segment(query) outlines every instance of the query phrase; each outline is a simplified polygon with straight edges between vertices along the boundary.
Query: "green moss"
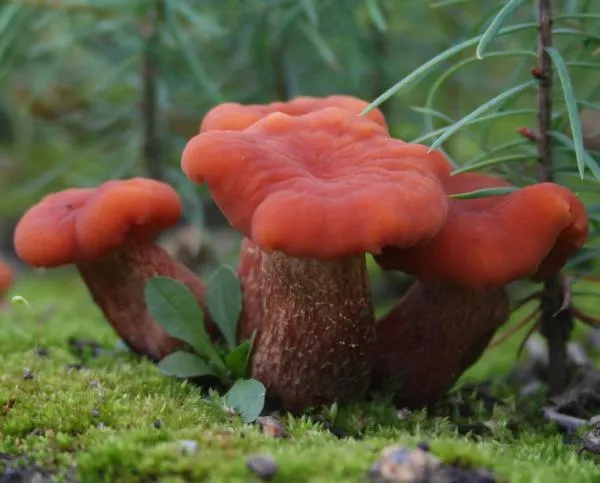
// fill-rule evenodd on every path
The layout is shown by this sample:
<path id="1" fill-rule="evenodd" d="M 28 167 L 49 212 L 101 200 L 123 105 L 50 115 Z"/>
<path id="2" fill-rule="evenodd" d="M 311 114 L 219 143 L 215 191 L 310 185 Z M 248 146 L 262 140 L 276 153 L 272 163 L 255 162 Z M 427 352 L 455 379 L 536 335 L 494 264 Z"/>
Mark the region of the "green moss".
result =
<path id="1" fill-rule="evenodd" d="M 445 418 L 426 418 L 424 412 L 417 412 L 405 420 L 399 420 L 393 407 L 380 401 L 339 410 L 339 424 L 352 432 L 362 431 L 364 439 L 338 439 L 322 425 L 306 417 L 284 419 L 290 434 L 288 439 L 276 440 L 262 434 L 256 426 L 243 424 L 228 415 L 190 384 L 165 377 L 149 362 L 139 360 L 116 347 L 117 340 L 77 279 L 67 272 L 61 275 L 43 274 L 21 282 L 14 292 L 25 297 L 32 306 L 6 307 L 0 317 L 0 452 L 21 457 L 30 456 L 44 468 L 52 470 L 60 482 L 72 471 L 78 480 L 88 482 L 185 481 L 236 482 L 259 481 L 245 467 L 247 455 L 263 452 L 273 454 L 281 468 L 274 481 L 297 482 L 335 482 L 360 481 L 383 447 L 400 443 L 411 445 L 423 440 L 428 441 L 437 455 L 448 461 L 461 461 L 490 468 L 512 482 L 571 482 L 600 481 L 600 471 L 593 457 L 576 455 L 578 447 L 565 445 L 561 436 L 550 428 L 513 434 L 506 427 L 507 413 L 498 410 L 486 419 L 493 431 L 489 437 L 459 436 L 456 426 Z M 71 367 L 77 360 L 69 349 L 68 337 L 97 340 L 105 350 L 99 357 L 89 359 L 82 369 Z M 514 350 L 490 352 L 468 375 L 470 379 L 508 368 L 514 359 Z M 183 440 L 195 441 L 198 448 L 184 451 Z M 26 367 L 34 377 L 23 378 Z"/>

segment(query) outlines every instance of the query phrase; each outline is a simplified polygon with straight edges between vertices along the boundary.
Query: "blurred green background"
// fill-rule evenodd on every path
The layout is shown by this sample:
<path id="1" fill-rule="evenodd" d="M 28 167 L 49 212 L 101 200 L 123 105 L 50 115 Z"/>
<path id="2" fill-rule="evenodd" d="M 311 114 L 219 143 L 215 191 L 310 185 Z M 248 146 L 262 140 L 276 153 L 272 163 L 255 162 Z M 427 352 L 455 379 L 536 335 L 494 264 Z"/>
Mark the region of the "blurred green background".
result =
<path id="1" fill-rule="evenodd" d="M 186 219 L 210 230 L 225 225 L 204 189 L 193 186 L 179 170 L 180 153 L 187 140 L 194 135 L 205 112 L 220 102 L 262 103 L 304 95 L 351 94 L 370 101 L 437 54 L 480 34 L 505 2 L 484 0 L 128 0 L 4 0 L 0 6 L 0 192 L 0 250 L 10 256 L 13 226 L 24 211 L 46 193 L 72 186 L 92 186 L 108 179 L 144 175 L 163 179 L 175 186 L 184 198 Z M 523 25 L 513 33 L 496 38 L 484 60 L 476 60 L 474 44 L 442 62 L 406 90 L 394 96 L 381 107 L 395 137 L 430 144 L 442 130 L 500 93 L 529 80 L 536 61 L 535 2 L 526 2 L 509 21 L 509 25 Z M 484 119 L 467 126 L 445 142 L 443 148 L 457 165 L 498 158 L 505 159 L 491 168 L 519 184 L 535 183 L 538 173 L 534 146 L 515 132 L 519 126 L 536 127 L 536 89 L 531 87 L 486 111 Z M 567 63 L 580 108 L 588 114 L 584 122 L 589 155 L 598 159 L 599 143 L 594 134 L 600 90 L 600 35 L 600 3 L 593 0 L 556 1 L 555 44 Z M 555 153 L 557 180 L 582 194 L 588 205 L 593 231 L 590 244 L 580 259 L 593 258 L 598 198 L 597 181 L 589 175 L 583 182 L 578 176 L 572 147 L 558 137 Z M 569 137 L 569 125 L 560 86 L 556 81 L 554 131 Z"/>

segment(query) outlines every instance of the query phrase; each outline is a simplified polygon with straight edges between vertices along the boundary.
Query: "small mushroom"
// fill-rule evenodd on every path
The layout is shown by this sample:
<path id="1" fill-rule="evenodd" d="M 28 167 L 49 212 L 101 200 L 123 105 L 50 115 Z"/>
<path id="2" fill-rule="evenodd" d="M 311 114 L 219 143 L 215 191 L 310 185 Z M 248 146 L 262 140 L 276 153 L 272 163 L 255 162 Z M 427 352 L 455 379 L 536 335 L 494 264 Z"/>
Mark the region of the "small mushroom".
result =
<path id="1" fill-rule="evenodd" d="M 584 245 L 588 229 L 584 207 L 578 198 L 565 188 L 548 182 L 526 187 L 506 195 L 467 200 L 450 199 L 447 222 L 439 233 L 427 243 L 410 248 L 386 247 L 376 259 L 384 268 L 401 270 L 415 275 L 419 278 L 396 307 L 377 324 L 377 344 L 375 352 L 373 386 L 379 389 L 388 387 L 395 382 L 399 387 L 396 402 L 402 406 L 417 407 L 433 402 L 447 391 L 463 372 L 478 360 L 498 328 L 504 324 L 510 314 L 505 285 L 520 278 L 548 276 L 559 270 L 568 258 Z M 452 194 L 508 185 L 505 181 L 484 174 L 461 174 L 448 179 L 445 184 L 446 193 Z"/>
<path id="2" fill-rule="evenodd" d="M 112 180 L 90 189 L 75 188 L 49 195 L 27 211 L 19 222 L 14 235 L 14 243 L 17 254 L 25 262 L 37 267 L 54 267 L 75 263 L 93 298 L 115 330 L 131 349 L 154 360 L 158 360 L 180 347 L 181 343 L 167 335 L 148 313 L 144 295 L 144 284 L 153 277 L 161 275 L 174 278 L 188 286 L 200 302 L 205 288 L 203 283 L 184 266 L 176 262 L 160 247 L 152 241 L 158 233 L 175 224 L 180 216 L 180 199 L 171 187 L 155 180 L 136 178 L 127 180 Z M 216 335 L 216 327 L 209 323 L 207 328 L 212 336 Z"/>
<path id="3" fill-rule="evenodd" d="M 242 259 L 240 273 L 244 276 L 245 324 L 262 328 L 256 342 L 252 368 L 253 375 L 264 383 L 271 395 L 278 397 L 284 408 L 296 412 L 308 406 L 358 399 L 367 391 L 375 332 L 374 317 L 365 261 L 365 252 L 379 253 L 384 245 L 410 246 L 427 241 L 440 229 L 446 217 L 447 204 L 440 178 L 440 171 L 449 172 L 448 163 L 440 153 L 390 138 L 384 126 L 344 109 L 332 107 L 297 116 L 276 112 L 240 131 L 209 130 L 193 138 L 184 149 L 182 164 L 185 174 L 196 183 L 206 183 L 216 203 L 232 225 L 246 237 L 244 250 L 252 256 L 245 268 Z"/>

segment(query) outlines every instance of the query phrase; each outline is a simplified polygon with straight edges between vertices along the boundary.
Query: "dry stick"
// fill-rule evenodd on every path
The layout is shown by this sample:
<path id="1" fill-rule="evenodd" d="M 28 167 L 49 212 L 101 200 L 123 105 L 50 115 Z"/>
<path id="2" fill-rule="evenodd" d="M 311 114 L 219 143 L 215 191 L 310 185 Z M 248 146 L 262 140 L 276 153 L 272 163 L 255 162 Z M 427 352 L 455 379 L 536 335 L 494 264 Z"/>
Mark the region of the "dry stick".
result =
<path id="1" fill-rule="evenodd" d="M 548 377 L 549 395 L 553 396 L 561 393 L 566 389 L 567 381 L 567 344 L 573 324 L 573 315 L 570 303 L 564 307 L 565 289 L 560 272 L 545 282 L 540 304 L 540 332 L 547 339 L 549 360 Z M 554 177 L 550 136 L 552 107 L 551 97 L 552 93 L 552 69 L 551 60 L 546 49 L 552 46 L 552 23 L 551 0 L 537 0 L 538 18 L 538 64 L 533 73 L 539 79 L 538 96 L 538 137 L 537 141 L 542 181 L 553 181 Z"/>
<path id="2" fill-rule="evenodd" d="M 582 322 L 587 325 L 594 328 L 600 328 L 600 318 L 586 313 L 573 305 L 572 309 L 574 317 Z"/>
<path id="3" fill-rule="evenodd" d="M 527 342 L 532 335 L 538 328 L 538 324 L 537 322 L 533 324 L 532 324 L 521 341 L 517 349 L 516 356 L 517 360 L 521 355 L 524 349 Z"/>
<path id="4" fill-rule="evenodd" d="M 489 344 L 488 349 L 494 348 L 501 344 L 507 340 L 513 335 L 524 327 L 532 321 L 539 313 L 539 309 L 536 307 L 535 309 L 521 320 L 512 326 L 508 329 L 501 335 L 494 340 Z M 538 325 L 534 323 L 533 326 L 535 327 Z"/>
<path id="5" fill-rule="evenodd" d="M 159 42 L 159 31 L 161 20 L 164 15 L 164 7 L 163 0 L 156 0 L 154 7 L 151 11 L 144 27 L 145 44 L 142 62 L 142 68 L 143 96 L 141 110 L 141 120 L 143 127 L 142 161 L 144 170 L 147 176 L 158 180 L 162 179 L 161 158 L 158 123 L 158 111 L 157 84 L 158 68 L 156 64 L 156 54 Z"/>

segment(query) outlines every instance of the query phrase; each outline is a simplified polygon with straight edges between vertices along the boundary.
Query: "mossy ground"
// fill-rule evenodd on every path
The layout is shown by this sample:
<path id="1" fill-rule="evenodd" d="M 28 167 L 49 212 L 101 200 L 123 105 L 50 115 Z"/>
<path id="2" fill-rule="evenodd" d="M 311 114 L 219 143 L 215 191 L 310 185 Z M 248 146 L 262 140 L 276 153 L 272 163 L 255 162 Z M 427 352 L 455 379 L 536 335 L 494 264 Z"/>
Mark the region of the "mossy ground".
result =
<path id="1" fill-rule="evenodd" d="M 498 410 L 485 418 L 491 433 L 485 436 L 462 435 L 453 420 L 445 418 L 427 418 L 424 413 L 415 413 L 407 420 L 399 420 L 393 407 L 380 401 L 340 410 L 338 421 L 351 433 L 360 428 L 365 438 L 339 439 L 322 425 L 307 418 L 282 418 L 290 434 L 288 439 L 274 439 L 262 433 L 256 425 L 244 425 L 209 401 L 194 386 L 161 375 L 153 365 L 114 348 L 117 340 L 77 279 L 68 273 L 63 276 L 44 274 L 23 279 L 12 293 L 25 296 L 31 305 L 6 307 L 0 317 L 0 452 L 17 457 L 25 464 L 27 456 L 54 473 L 58 482 L 71 478 L 85 482 L 186 481 L 239 482 L 260 481 L 246 469 L 246 458 L 253 453 L 268 453 L 276 458 L 280 469 L 273 481 L 292 482 L 333 482 L 364 481 L 366 472 L 384 447 L 394 444 L 413 445 L 422 440 L 427 441 L 435 454 L 447 461 L 462 460 L 470 464 L 491 468 L 499 476 L 510 482 L 600 482 L 600 461 L 593 455 L 577 455 L 578 445 L 564 444 L 562 435 L 552 426 L 514 432 L 508 429 L 511 409 Z M 489 353 L 465 379 L 486 377 L 507 369 L 514 361 L 515 341 Z M 88 360 L 83 368 L 72 367 L 78 360 L 69 348 L 68 337 L 96 340 L 107 352 Z M 181 440 L 197 441 L 197 451 L 184 452 Z M 31 370 L 32 378 L 24 378 L 25 368 Z M 482 418 L 474 415 L 473 421 L 481 422 Z"/>

